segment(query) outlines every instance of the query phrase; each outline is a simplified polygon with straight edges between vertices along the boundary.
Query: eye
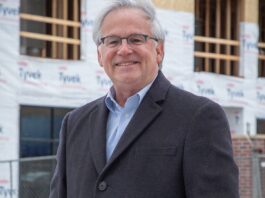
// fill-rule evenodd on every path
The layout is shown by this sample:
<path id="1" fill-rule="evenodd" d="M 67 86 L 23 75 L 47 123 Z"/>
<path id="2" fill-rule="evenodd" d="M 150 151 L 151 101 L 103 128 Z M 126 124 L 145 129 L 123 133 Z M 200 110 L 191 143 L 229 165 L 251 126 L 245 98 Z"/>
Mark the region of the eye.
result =
<path id="1" fill-rule="evenodd" d="M 105 40 L 105 44 L 110 47 L 114 47 L 118 45 L 119 45 L 120 41 L 120 38 L 118 37 L 106 37 Z"/>
<path id="2" fill-rule="evenodd" d="M 128 39 L 129 43 L 137 45 L 142 44 L 145 42 L 145 39 L 143 35 L 131 35 Z"/>

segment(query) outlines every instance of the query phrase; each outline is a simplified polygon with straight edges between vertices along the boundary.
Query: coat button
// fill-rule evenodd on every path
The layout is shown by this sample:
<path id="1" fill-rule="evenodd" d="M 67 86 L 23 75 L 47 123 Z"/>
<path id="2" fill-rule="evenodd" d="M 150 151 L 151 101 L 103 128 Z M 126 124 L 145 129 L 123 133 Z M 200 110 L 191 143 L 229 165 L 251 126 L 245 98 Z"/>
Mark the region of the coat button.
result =
<path id="1" fill-rule="evenodd" d="M 103 181 L 99 183 L 98 188 L 100 191 L 105 191 L 107 188 L 107 183 L 104 181 Z"/>

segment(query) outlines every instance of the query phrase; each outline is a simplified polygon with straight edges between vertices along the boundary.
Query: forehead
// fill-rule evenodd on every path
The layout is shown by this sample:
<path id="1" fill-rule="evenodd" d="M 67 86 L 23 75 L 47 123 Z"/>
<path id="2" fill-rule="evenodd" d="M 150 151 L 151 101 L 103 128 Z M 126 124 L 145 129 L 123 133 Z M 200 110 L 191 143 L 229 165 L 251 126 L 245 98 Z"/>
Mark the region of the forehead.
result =
<path id="1" fill-rule="evenodd" d="M 149 31 L 145 33 L 149 33 L 151 30 L 151 24 L 149 19 L 146 13 L 142 10 L 138 8 L 120 8 L 113 10 L 106 15 L 102 23 L 101 28 L 101 32 L 104 34 L 108 33 L 109 34 L 115 34 L 116 31 L 123 31 L 123 32 L 136 30 L 136 32 L 132 32 L 136 34 L 138 30 L 140 34 L 142 32 L 139 30 L 147 31 Z"/>

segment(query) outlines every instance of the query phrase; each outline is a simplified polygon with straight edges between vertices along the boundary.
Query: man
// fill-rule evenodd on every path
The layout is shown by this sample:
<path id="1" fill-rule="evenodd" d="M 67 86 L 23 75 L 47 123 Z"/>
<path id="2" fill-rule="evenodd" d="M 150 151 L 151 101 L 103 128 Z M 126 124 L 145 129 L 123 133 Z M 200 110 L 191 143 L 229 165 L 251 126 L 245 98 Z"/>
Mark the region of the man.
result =
<path id="1" fill-rule="evenodd" d="M 160 70 L 164 54 L 164 34 L 157 20 L 155 10 L 152 4 L 146 0 L 116 0 L 105 9 L 95 22 L 93 38 L 97 46 L 98 59 L 99 63 L 113 82 L 113 86 L 107 95 L 71 112 L 65 117 L 60 134 L 60 143 L 57 155 L 57 165 L 51 185 L 51 191 L 50 198 L 238 198 L 238 170 L 233 160 L 230 133 L 226 118 L 220 106 L 209 100 L 178 89 L 172 85 L 164 76 Z"/>

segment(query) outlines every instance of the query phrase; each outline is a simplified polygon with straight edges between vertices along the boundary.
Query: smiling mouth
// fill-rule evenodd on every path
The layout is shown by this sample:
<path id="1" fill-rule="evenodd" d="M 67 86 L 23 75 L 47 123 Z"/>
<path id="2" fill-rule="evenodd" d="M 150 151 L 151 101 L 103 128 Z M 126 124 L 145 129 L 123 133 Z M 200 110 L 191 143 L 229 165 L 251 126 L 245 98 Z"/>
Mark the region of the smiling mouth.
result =
<path id="1" fill-rule="evenodd" d="M 126 62 L 116 63 L 115 66 L 117 66 L 124 67 L 133 65 L 138 63 L 140 63 L 136 61 L 132 61 L 130 62 Z"/>

